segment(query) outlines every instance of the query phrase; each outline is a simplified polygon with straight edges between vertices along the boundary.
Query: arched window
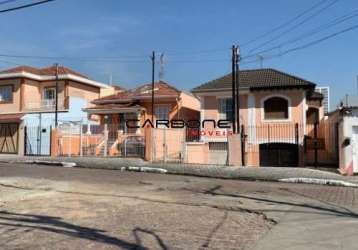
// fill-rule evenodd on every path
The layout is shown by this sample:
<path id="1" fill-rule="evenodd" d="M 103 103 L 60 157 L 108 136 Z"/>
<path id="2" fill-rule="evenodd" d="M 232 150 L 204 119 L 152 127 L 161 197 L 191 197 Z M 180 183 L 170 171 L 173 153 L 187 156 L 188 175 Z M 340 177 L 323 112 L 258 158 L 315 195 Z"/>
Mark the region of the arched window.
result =
<path id="1" fill-rule="evenodd" d="M 289 117 L 289 110 L 288 112 L 289 107 L 288 100 L 284 98 L 280 97 L 272 97 L 264 101 L 264 119 L 269 120 L 273 120 L 288 119 Z"/>
<path id="2" fill-rule="evenodd" d="M 319 110 L 317 108 L 313 108 L 311 107 L 307 110 L 306 115 L 306 120 L 308 124 L 314 124 L 318 122 L 319 122 Z"/>

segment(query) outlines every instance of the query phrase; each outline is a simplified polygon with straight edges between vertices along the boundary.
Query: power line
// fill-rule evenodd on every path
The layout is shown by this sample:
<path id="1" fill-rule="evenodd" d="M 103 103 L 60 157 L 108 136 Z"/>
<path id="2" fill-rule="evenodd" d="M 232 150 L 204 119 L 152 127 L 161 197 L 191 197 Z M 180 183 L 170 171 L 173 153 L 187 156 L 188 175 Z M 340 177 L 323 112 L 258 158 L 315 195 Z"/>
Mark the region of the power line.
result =
<path id="1" fill-rule="evenodd" d="M 0 13 L 2 13 L 14 11 L 27 8 L 43 4 L 54 1 L 56 0 L 44 0 L 42 1 L 33 3 L 19 6 L 15 7 L 2 10 L 0 10 Z"/>
<path id="2" fill-rule="evenodd" d="M 311 6 L 303 11 L 293 18 L 286 22 L 273 29 L 272 29 L 261 35 L 240 45 L 240 47 L 244 47 L 258 40 L 267 36 L 268 35 L 273 33 L 292 23 L 308 13 L 326 2 L 330 0 L 321 0 L 321 1 L 312 6 Z M 231 50 L 231 47 L 226 47 L 228 48 L 211 49 L 199 51 L 191 51 L 177 52 L 165 51 L 166 56 L 167 55 L 175 56 L 179 56 L 186 55 L 191 56 L 194 54 L 205 54 L 221 52 L 227 52 Z"/>
<path id="3" fill-rule="evenodd" d="M 66 61 L 70 61 L 101 62 L 117 62 L 134 63 L 138 63 L 147 62 L 146 57 L 148 56 L 131 55 L 115 57 L 75 57 L 57 56 L 53 56 L 31 55 L 8 54 L 7 54 L 0 54 L 0 58 L 13 58 L 30 59 L 39 60 L 58 61 L 62 60 Z M 169 60 L 168 63 L 183 63 L 210 62 L 227 61 L 228 59 L 221 58 L 217 59 L 206 58 L 202 59 L 178 60 Z"/>
<path id="4" fill-rule="evenodd" d="M 175 52 L 165 51 L 165 54 L 168 55 L 172 56 L 176 56 L 181 55 L 179 56 L 186 55 L 191 56 L 195 54 L 207 54 L 221 52 L 227 52 L 231 50 L 231 48 L 220 48 L 216 49 L 212 49 L 196 51 L 191 51 Z"/>
<path id="5" fill-rule="evenodd" d="M 358 29 L 358 24 L 357 24 L 344 29 L 329 35 L 323 37 L 302 45 L 289 49 L 286 50 L 277 54 L 265 57 L 265 59 L 272 59 L 278 57 L 280 57 L 293 52 L 297 51 L 302 50 L 320 43 L 342 34 L 353 30 Z"/>
<path id="6" fill-rule="evenodd" d="M 288 28 L 284 30 L 276 36 L 271 39 L 267 41 L 262 43 L 249 51 L 249 53 L 250 53 L 267 45 L 278 39 L 297 28 L 304 24 L 313 18 L 324 12 L 326 10 L 338 2 L 340 0 L 333 0 L 332 2 L 322 8 L 319 9 L 312 14 L 307 17 L 300 22 L 291 27 Z"/>
<path id="7" fill-rule="evenodd" d="M 131 60 L 124 60 L 127 59 L 142 58 L 143 60 L 146 56 L 133 56 L 113 57 L 76 57 L 56 56 L 47 56 L 33 55 L 35 56 L 29 55 L 20 55 L 4 54 L 0 54 L 0 57 L 15 58 L 31 59 L 50 60 L 59 60 L 78 61 L 126 61 L 126 62 Z"/>
<path id="8" fill-rule="evenodd" d="M 281 43 L 280 44 L 264 50 L 260 51 L 256 53 L 250 54 L 242 58 L 245 59 L 258 56 L 271 51 L 281 48 L 286 45 L 293 43 L 297 43 L 299 41 L 307 38 L 317 34 L 325 30 L 342 23 L 347 21 L 358 16 L 358 10 L 355 10 L 348 14 L 339 17 L 326 24 L 322 25 L 296 37 Z"/>
<path id="9" fill-rule="evenodd" d="M 288 25 L 289 25 L 300 18 L 305 15 L 309 12 L 318 7 L 324 3 L 328 1 L 329 0 L 323 0 L 319 2 L 312 6 L 311 6 L 303 11 L 293 18 L 268 31 L 263 34 L 256 37 L 240 45 L 242 47 L 257 41 L 258 40 L 267 36 L 279 30 Z"/>
<path id="10" fill-rule="evenodd" d="M 0 58 L 15 58 L 30 59 L 39 60 L 56 61 L 60 61 L 61 59 L 71 61 L 77 61 L 89 63 L 92 62 L 94 63 L 101 62 L 126 63 L 136 63 L 140 64 L 143 63 L 147 63 L 148 61 L 144 59 L 140 60 L 128 60 L 117 58 L 77 58 L 71 57 L 73 58 L 63 57 L 55 57 L 37 56 L 15 55 L 8 55 L 0 54 Z M 199 59 L 197 60 L 167 60 L 166 62 L 167 64 L 194 63 L 208 63 L 225 62 L 229 62 L 229 59 Z"/>
<path id="11" fill-rule="evenodd" d="M 340 31 L 324 37 L 313 41 L 300 46 L 298 46 L 294 48 L 289 49 L 281 53 L 280 54 L 280 55 L 284 55 L 295 51 L 304 49 L 312 46 L 322 42 L 329 39 L 337 36 L 342 34 L 353 30 L 358 29 L 358 25 L 354 25 L 354 26 L 349 27 Z"/>

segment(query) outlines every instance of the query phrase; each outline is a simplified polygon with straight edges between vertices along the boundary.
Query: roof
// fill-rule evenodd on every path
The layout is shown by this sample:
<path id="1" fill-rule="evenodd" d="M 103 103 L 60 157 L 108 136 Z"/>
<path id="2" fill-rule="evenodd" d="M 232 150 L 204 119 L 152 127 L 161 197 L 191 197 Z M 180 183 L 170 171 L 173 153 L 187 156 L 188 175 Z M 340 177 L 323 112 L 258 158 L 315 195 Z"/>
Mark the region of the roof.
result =
<path id="1" fill-rule="evenodd" d="M 287 88 L 291 87 L 302 88 L 313 88 L 317 84 L 298 77 L 275 69 L 266 69 L 241 70 L 239 80 L 240 88 L 254 90 L 276 88 Z M 220 78 L 210 81 L 199 86 L 193 89 L 192 92 L 196 93 L 197 92 L 213 91 L 222 90 L 228 90 L 232 88 L 232 74 L 228 74 Z"/>
<path id="2" fill-rule="evenodd" d="M 23 65 L 24 66 L 20 66 L 13 68 L 1 71 L 0 70 L 0 74 L 7 73 L 17 73 L 26 72 L 38 75 L 47 76 L 55 76 L 56 74 L 56 66 L 51 66 L 43 68 L 37 68 L 29 66 Z M 63 66 L 59 66 L 58 69 L 59 74 L 70 74 L 89 79 L 87 77 L 69 68 Z"/>
<path id="3" fill-rule="evenodd" d="M 54 80 L 56 75 L 56 66 L 52 66 L 41 68 L 37 68 L 29 66 L 24 65 L 0 71 L 0 78 L 7 78 L 24 77 L 29 78 L 40 81 L 50 80 Z M 98 82 L 91 80 L 87 77 L 69 68 L 62 66 L 58 66 L 59 79 L 68 79 L 72 80 L 86 84 L 102 88 L 107 88 L 110 87 L 106 84 Z"/>
<path id="4" fill-rule="evenodd" d="M 113 95 L 108 96 L 98 99 L 94 100 L 92 103 L 98 104 L 105 103 L 126 101 L 139 100 L 151 98 L 152 94 L 152 84 L 145 84 L 136 88 L 119 92 Z M 155 98 L 175 98 L 179 96 L 181 92 L 174 87 L 163 81 L 159 81 L 154 84 L 154 90 Z"/>
<path id="5" fill-rule="evenodd" d="M 123 113 L 127 112 L 131 112 L 135 111 L 144 110 L 145 108 L 141 106 L 136 103 L 129 103 L 127 104 L 111 104 L 99 105 L 92 107 L 83 109 L 84 111 L 89 113 L 92 114 L 99 114 L 114 113 L 117 111 Z"/>

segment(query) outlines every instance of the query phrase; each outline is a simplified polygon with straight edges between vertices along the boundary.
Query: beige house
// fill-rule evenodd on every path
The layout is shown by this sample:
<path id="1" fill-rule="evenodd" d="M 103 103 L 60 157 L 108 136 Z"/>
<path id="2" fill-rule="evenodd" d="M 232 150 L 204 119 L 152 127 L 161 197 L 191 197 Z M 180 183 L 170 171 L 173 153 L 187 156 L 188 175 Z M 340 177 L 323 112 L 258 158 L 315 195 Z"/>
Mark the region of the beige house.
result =
<path id="1" fill-rule="evenodd" d="M 313 128 L 308 125 L 323 121 L 324 113 L 322 103 L 323 95 L 314 92 L 316 84 L 296 76 L 273 69 L 240 70 L 240 118 L 240 130 L 244 138 L 242 145 L 237 149 L 243 152 L 234 152 L 234 154 L 242 154 L 244 165 L 253 166 L 295 166 L 302 165 L 304 160 L 304 141 Z M 231 75 L 230 74 L 196 87 L 191 91 L 201 100 L 201 120 L 231 120 L 234 112 L 232 108 Z M 210 163 L 225 162 L 229 157 L 227 147 L 231 129 L 222 129 L 214 127 L 213 123 L 206 123 L 201 132 L 200 142 L 192 146 L 199 153 L 189 157 L 189 162 Z"/>
<path id="2" fill-rule="evenodd" d="M 13 154 L 21 154 L 26 153 L 25 145 L 29 146 L 29 150 L 33 153 L 35 148 L 37 149 L 36 154 L 42 154 L 43 151 L 49 151 L 49 149 L 43 149 L 45 142 L 40 145 L 32 145 L 38 138 L 31 138 L 31 130 L 27 131 L 28 139 L 22 138 L 25 134 L 24 130 L 24 126 L 53 126 L 54 120 L 54 114 L 56 103 L 56 67 L 37 68 L 26 66 L 21 66 L 5 70 L 0 72 L 0 153 Z M 58 67 L 58 103 L 59 119 L 63 120 L 70 117 L 72 118 L 81 116 L 82 109 L 88 106 L 92 100 L 97 99 L 104 95 L 112 94 L 115 90 L 107 85 L 90 79 L 66 67 Z M 49 137 L 44 128 L 40 133 L 42 139 Z M 82 116 L 86 117 L 85 112 Z"/>

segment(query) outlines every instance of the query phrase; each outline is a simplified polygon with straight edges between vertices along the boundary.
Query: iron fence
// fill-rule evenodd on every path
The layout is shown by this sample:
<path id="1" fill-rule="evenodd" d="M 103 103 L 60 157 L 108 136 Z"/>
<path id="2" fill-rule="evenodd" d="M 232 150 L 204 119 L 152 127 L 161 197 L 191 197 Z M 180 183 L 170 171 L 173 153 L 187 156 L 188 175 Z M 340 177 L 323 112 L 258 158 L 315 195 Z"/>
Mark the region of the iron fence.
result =
<path id="1" fill-rule="evenodd" d="M 51 141 L 52 127 L 50 126 L 25 126 L 24 129 L 24 150 L 25 150 L 24 154 L 27 156 L 50 156 L 51 152 Z"/>
<path id="2" fill-rule="evenodd" d="M 63 156 L 85 156 L 108 157 L 139 157 L 144 158 L 145 148 L 145 142 L 144 135 L 129 133 L 125 133 L 121 130 L 119 128 L 117 124 L 94 125 L 92 124 L 74 124 L 70 126 L 60 126 L 57 131 L 58 155 Z"/>

